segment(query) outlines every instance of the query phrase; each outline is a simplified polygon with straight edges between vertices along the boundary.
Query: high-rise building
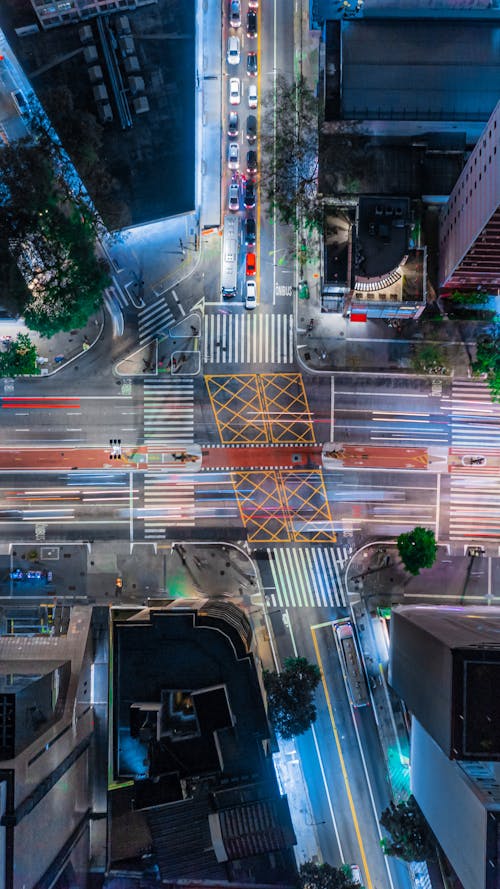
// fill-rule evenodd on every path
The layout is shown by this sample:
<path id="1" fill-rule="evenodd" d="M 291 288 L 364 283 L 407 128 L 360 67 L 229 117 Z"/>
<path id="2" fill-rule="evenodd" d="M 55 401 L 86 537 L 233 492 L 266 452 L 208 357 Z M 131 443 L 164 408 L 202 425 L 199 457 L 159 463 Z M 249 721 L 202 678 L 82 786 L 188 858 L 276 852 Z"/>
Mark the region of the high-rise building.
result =
<path id="1" fill-rule="evenodd" d="M 500 672 L 500 607 L 399 606 L 392 610 L 390 668 L 389 678 L 392 686 L 404 701 L 412 715 L 411 746 L 411 789 L 424 815 L 465 889 L 500 889 L 500 705 L 498 695 Z"/>
<path id="2" fill-rule="evenodd" d="M 499 101 L 475 146 L 441 214 L 439 240 L 440 262 L 439 280 L 441 289 L 445 292 L 500 287 L 500 103 Z"/>

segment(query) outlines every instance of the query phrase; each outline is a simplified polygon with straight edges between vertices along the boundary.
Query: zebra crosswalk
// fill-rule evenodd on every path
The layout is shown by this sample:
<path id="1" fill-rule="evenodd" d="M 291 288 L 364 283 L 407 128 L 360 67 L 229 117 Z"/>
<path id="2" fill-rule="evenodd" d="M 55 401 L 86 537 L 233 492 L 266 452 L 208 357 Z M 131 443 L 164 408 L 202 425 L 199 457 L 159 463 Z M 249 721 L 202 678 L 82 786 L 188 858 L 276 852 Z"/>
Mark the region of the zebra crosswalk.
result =
<path id="1" fill-rule="evenodd" d="M 352 548 L 348 546 L 287 547 L 268 549 L 269 564 L 276 592 L 265 592 L 268 603 L 274 607 L 343 607 L 347 606 L 343 575 L 343 571 L 352 552 Z"/>
<path id="2" fill-rule="evenodd" d="M 194 484 L 189 482 L 177 481 L 173 484 L 169 474 L 147 472 L 144 479 L 144 535 L 146 539 L 165 539 L 166 527 L 192 527 L 195 523 L 195 493 Z"/>
<path id="3" fill-rule="evenodd" d="M 203 339 L 204 344 L 203 358 L 205 363 L 229 364 L 234 363 L 242 364 L 249 363 L 291 364 L 294 358 L 293 325 L 293 315 L 277 313 L 277 314 L 256 311 L 234 314 L 204 314 Z"/>
<path id="4" fill-rule="evenodd" d="M 167 329 L 171 326 L 175 319 L 163 295 L 154 302 L 141 309 L 138 314 L 139 336 L 139 341 L 141 346 L 146 344 L 158 336 L 165 333 Z"/>
<path id="5" fill-rule="evenodd" d="M 451 398 L 447 399 L 443 398 L 443 407 L 451 416 L 451 446 L 457 448 L 471 448 L 476 453 L 495 448 L 500 448 L 500 405 L 492 402 L 488 385 L 482 381 L 470 380 L 462 381 L 453 381 L 452 387 Z"/>
<path id="6" fill-rule="evenodd" d="M 500 494 L 497 483 L 497 476 L 467 475 L 451 474 L 450 479 L 449 512 L 449 539 L 463 539 L 500 538 Z"/>
<path id="7" fill-rule="evenodd" d="M 166 444 L 189 444 L 193 443 L 194 423 L 194 391 L 192 378 L 172 377 L 159 378 L 149 378 L 144 383 L 144 443 L 150 446 L 155 446 L 159 449 Z"/>

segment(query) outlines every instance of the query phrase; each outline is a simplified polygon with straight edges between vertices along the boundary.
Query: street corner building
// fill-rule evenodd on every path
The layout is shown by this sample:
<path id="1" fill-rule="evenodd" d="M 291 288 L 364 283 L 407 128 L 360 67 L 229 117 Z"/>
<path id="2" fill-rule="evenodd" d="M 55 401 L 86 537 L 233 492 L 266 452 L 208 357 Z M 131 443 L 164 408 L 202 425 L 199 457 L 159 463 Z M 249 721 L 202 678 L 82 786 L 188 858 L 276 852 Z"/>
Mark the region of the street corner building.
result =
<path id="1" fill-rule="evenodd" d="M 287 799 L 280 793 L 272 761 L 272 742 L 260 680 L 252 649 L 252 629 L 243 611 L 225 600 L 166 600 L 162 608 L 112 609 L 113 708 L 110 714 L 113 757 L 110 796 L 109 873 L 137 873 L 145 863 L 164 881 L 208 881 L 292 885 L 295 877 L 294 835 Z"/>
<path id="2" fill-rule="evenodd" d="M 412 716 L 411 745 L 411 783 L 412 791 L 429 824 L 465 889 L 500 889 L 500 699 L 498 693 L 500 681 L 500 608 L 493 606 L 460 607 L 436 606 L 397 606 L 392 612 L 390 667 L 389 677 L 391 685 L 405 702 Z"/>

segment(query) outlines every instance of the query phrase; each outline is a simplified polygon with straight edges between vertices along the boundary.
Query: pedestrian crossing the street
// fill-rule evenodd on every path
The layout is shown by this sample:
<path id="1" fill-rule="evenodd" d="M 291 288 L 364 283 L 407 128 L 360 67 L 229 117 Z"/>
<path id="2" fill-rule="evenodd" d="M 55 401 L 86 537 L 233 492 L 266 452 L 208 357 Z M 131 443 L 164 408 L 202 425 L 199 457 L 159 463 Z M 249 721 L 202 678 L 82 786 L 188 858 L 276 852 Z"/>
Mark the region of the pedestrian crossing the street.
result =
<path id="1" fill-rule="evenodd" d="M 450 479 L 449 512 L 449 538 L 470 540 L 486 538 L 500 538 L 500 493 L 497 483 L 497 477 L 474 475 L 465 475 L 451 474 Z"/>
<path id="2" fill-rule="evenodd" d="M 492 402 L 488 385 L 484 381 L 466 380 L 466 381 L 453 381 L 451 397 L 447 399 L 443 398 L 443 409 L 449 412 L 451 425 L 451 446 L 457 448 L 470 448 L 474 454 L 500 447 L 500 405 Z"/>
<path id="3" fill-rule="evenodd" d="M 293 318 L 292 314 L 270 313 L 265 314 L 258 311 L 235 314 L 231 313 L 205 314 L 203 334 L 204 349 L 203 356 L 205 363 L 234 364 L 292 364 L 294 357 L 293 344 Z"/>
<path id="4" fill-rule="evenodd" d="M 139 334 L 139 341 L 141 346 L 146 344 L 155 338 L 165 334 L 168 329 L 173 323 L 175 319 L 163 295 L 154 302 L 141 309 L 138 314 Z"/>
<path id="5" fill-rule="evenodd" d="M 166 527 L 192 527 L 195 523 L 195 491 L 193 482 L 176 480 L 174 484 L 169 473 L 157 473 L 147 472 L 144 479 L 144 535 L 146 539 L 165 539 Z"/>
<path id="6" fill-rule="evenodd" d="M 148 379 L 144 383 L 144 443 L 152 449 L 160 450 L 165 445 L 184 445 L 193 443 L 194 425 L 194 391 L 192 378 L 173 377 Z"/>
<path id="7" fill-rule="evenodd" d="M 275 588 L 274 592 L 266 591 L 266 597 L 271 607 L 343 607 L 347 606 L 343 574 L 352 550 L 351 546 L 339 546 L 319 547 L 287 547 L 268 549 L 269 564 Z"/>

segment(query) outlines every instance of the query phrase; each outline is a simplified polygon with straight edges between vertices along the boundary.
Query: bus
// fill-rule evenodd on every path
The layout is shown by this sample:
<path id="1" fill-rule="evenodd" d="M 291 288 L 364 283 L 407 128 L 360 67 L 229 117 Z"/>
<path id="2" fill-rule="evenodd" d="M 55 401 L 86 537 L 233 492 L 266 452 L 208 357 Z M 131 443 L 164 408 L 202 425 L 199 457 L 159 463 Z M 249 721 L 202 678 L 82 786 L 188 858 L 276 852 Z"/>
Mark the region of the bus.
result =
<path id="1" fill-rule="evenodd" d="M 237 284 L 239 241 L 239 218 L 234 215 L 226 215 L 224 218 L 223 241 L 221 281 L 221 289 L 222 297 L 227 299 L 235 296 L 237 292 Z"/>
<path id="2" fill-rule="evenodd" d="M 361 660 L 352 624 L 347 618 L 334 623 L 333 628 L 344 672 L 347 687 L 352 706 L 357 707 L 369 705 L 369 694 L 366 676 Z"/>

